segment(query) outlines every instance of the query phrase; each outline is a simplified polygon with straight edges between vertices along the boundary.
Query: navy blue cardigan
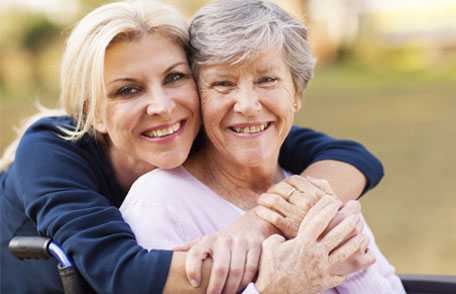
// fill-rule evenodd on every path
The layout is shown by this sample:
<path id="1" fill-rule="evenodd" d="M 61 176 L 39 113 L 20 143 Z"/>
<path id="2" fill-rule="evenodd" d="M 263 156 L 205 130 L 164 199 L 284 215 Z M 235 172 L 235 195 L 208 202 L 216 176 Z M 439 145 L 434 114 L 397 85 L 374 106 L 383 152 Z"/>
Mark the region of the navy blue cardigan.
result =
<path id="1" fill-rule="evenodd" d="M 153 250 L 148 252 L 138 245 L 130 228 L 122 219 L 118 209 L 126 194 L 119 185 L 109 160 L 100 145 L 88 135 L 75 142 L 71 142 L 58 137 L 58 126 L 73 127 L 73 121 L 67 117 L 48 117 L 40 120 L 30 127 L 20 142 L 15 161 L 0 177 L 0 293 L 62 293 L 55 261 L 35 261 L 19 262 L 7 250 L 8 241 L 15 235 L 41 235 L 50 237 L 63 246 L 65 252 L 71 256 L 80 272 L 98 293 L 160 293 L 165 285 L 172 255 L 170 251 Z M 294 127 L 284 144 L 279 163 L 290 172 L 299 173 L 310 164 L 318 160 L 331 159 L 347 162 L 358 168 L 368 179 L 366 190 L 376 185 L 384 175 L 381 163 L 361 145 L 351 141 L 337 140 L 312 130 Z"/>

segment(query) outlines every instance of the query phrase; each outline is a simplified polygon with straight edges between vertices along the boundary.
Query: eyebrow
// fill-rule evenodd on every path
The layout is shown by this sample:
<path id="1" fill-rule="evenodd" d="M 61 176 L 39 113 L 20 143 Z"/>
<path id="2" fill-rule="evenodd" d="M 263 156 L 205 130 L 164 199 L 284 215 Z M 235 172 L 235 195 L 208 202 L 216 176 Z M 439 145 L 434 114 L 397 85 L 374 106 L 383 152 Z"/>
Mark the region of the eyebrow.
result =
<path id="1" fill-rule="evenodd" d="M 270 72 L 274 72 L 278 70 L 278 68 L 279 67 L 275 66 L 269 65 L 271 66 L 262 67 L 264 68 L 257 69 L 257 73 L 262 74 Z"/>
<path id="2" fill-rule="evenodd" d="M 187 63 L 183 61 L 181 61 L 176 63 L 175 63 L 167 68 L 164 72 L 166 74 L 173 70 L 175 68 L 181 65 L 186 65 Z M 122 81 L 126 81 L 130 82 L 135 81 L 137 80 L 133 78 L 122 77 L 113 80 L 108 83 L 108 85 L 110 85 L 117 82 Z"/>
<path id="3" fill-rule="evenodd" d="M 186 65 L 187 63 L 183 61 L 179 61 L 181 62 L 178 62 L 174 64 L 167 68 L 164 72 L 167 73 L 171 71 L 176 67 L 177 67 L 181 65 Z"/>

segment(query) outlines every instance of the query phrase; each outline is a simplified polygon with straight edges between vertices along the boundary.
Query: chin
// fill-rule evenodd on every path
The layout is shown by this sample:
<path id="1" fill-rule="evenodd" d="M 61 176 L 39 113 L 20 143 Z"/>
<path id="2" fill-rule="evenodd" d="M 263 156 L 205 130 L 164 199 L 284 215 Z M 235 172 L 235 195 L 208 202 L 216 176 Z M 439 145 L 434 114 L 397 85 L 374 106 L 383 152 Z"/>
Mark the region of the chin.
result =
<path id="1" fill-rule="evenodd" d="M 236 156 L 233 158 L 240 166 L 247 167 L 260 167 L 270 162 L 271 158 L 272 157 L 266 156 L 262 156 L 261 154 L 257 153 L 253 153 L 251 154 L 244 154 L 240 156 Z"/>
<path id="2" fill-rule="evenodd" d="M 170 154 L 161 159 L 156 163 L 156 167 L 160 168 L 161 169 L 173 169 L 182 166 L 185 161 L 187 160 L 188 156 L 188 152 L 184 154 L 183 153 L 177 154 Z"/>

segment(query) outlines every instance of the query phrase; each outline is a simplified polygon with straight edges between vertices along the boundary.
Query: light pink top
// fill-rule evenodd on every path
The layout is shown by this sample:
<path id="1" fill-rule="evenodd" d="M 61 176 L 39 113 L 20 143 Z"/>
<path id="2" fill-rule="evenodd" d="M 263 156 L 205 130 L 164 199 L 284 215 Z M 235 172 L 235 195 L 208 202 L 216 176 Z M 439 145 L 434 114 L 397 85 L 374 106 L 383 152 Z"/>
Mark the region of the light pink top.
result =
<path id="1" fill-rule="evenodd" d="M 125 220 L 131 227 L 140 245 L 147 249 L 170 249 L 176 246 L 195 239 L 204 235 L 212 234 L 233 222 L 244 212 L 240 209 L 222 198 L 194 177 L 185 168 L 177 168 L 173 170 L 163 170 L 157 169 L 142 176 L 133 184 L 120 209 Z M 325 291 L 325 294 L 340 293 L 338 294 L 355 293 L 363 294 L 370 293 L 405 293 L 399 278 L 395 274 L 395 270 L 381 253 L 376 244 L 372 233 L 366 224 L 365 231 L 370 240 L 369 247 L 378 261 L 366 270 L 353 274 L 341 285 L 336 288 Z"/>

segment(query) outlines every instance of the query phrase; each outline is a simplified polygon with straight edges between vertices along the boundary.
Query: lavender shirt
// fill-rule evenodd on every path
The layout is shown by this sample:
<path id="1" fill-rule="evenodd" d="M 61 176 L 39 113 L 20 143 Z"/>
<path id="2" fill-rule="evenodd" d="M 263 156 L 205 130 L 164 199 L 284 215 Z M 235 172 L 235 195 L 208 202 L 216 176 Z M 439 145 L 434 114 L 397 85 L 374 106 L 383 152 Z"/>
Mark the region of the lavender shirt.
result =
<path id="1" fill-rule="evenodd" d="M 133 184 L 120 209 L 125 220 L 131 227 L 140 245 L 147 249 L 165 249 L 169 250 L 175 246 L 218 231 L 236 220 L 244 211 L 235 206 L 218 195 L 190 174 L 186 169 L 181 167 L 171 170 L 164 170 L 156 169 L 142 176 Z M 323 294 L 374 293 L 405 293 L 402 285 L 393 268 L 382 254 L 375 242 L 373 234 L 366 224 L 365 232 L 369 238 L 369 248 L 376 258 L 376 263 L 367 269 L 350 275 L 344 283 L 335 288 L 327 290 Z M 250 287 L 246 292 L 255 293 L 254 287 Z"/>

